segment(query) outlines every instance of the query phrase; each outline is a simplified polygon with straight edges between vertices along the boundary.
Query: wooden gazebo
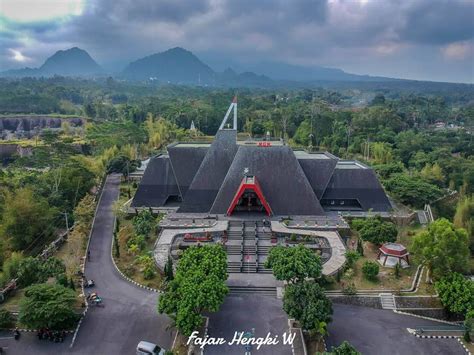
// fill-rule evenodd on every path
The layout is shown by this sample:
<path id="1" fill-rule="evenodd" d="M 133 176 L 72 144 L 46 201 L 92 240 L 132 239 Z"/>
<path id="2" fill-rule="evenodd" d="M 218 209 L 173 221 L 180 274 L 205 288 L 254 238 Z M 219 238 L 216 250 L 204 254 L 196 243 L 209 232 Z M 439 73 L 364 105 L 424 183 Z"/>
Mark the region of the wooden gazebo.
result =
<path id="1" fill-rule="evenodd" d="M 397 243 L 386 243 L 380 247 L 377 257 L 380 263 L 384 266 L 390 266 L 386 264 L 388 258 L 394 258 L 398 259 L 398 263 L 403 267 L 402 262 L 405 261 L 407 267 L 409 264 L 409 253 L 405 247 L 401 244 Z"/>

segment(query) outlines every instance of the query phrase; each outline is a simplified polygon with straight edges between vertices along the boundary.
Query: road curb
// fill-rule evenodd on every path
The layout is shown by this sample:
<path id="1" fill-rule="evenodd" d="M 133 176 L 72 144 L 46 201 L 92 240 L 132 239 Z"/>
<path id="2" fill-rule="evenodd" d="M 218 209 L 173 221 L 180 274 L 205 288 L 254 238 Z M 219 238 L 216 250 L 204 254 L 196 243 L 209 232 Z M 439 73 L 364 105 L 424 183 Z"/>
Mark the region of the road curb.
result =
<path id="1" fill-rule="evenodd" d="M 429 335 L 422 335 L 416 334 L 414 335 L 418 338 L 427 339 L 457 339 L 461 337 L 462 336 L 455 336 L 449 335 L 445 336 Z"/>
<path id="2" fill-rule="evenodd" d="M 33 329 L 17 328 L 19 329 L 13 328 L 8 329 L 6 330 L 12 331 L 17 330 L 24 333 L 38 332 L 40 330 L 38 329 Z M 64 330 L 65 333 L 70 334 L 74 333 L 76 331 L 74 330 Z"/>
<path id="3" fill-rule="evenodd" d="M 447 321 L 430 317 L 423 316 L 406 312 L 395 309 L 392 311 L 397 314 L 406 315 L 423 319 L 438 322 L 453 325 L 459 325 L 459 323 Z"/>
<path id="4" fill-rule="evenodd" d="M 461 339 L 461 337 L 458 337 L 457 339 L 460 344 L 466 352 L 469 355 L 471 355 L 471 352 L 469 350 L 464 344 Z"/>
<path id="5" fill-rule="evenodd" d="M 462 341 L 462 336 L 444 335 L 445 336 L 437 335 L 424 335 L 416 334 L 414 330 L 415 329 L 408 329 L 407 327 L 408 332 L 413 335 L 417 338 L 422 339 L 456 339 L 466 352 L 469 355 L 471 355 L 471 353 L 467 347 L 466 347 Z"/>

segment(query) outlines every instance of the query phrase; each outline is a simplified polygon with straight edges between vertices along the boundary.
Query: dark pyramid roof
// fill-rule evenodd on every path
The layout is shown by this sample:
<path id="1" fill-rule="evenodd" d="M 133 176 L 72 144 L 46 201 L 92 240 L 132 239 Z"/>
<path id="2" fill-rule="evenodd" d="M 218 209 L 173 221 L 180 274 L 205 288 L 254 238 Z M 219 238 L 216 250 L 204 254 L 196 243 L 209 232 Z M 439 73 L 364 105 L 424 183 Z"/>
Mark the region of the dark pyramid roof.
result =
<path id="1" fill-rule="evenodd" d="M 238 148 L 236 143 L 237 135 L 237 130 L 219 130 L 217 133 L 213 142 L 209 148 L 187 192 L 183 203 L 178 212 L 199 212 L 210 211 L 211 207 L 218 192 L 231 165 Z"/>
<path id="2" fill-rule="evenodd" d="M 169 158 L 167 155 L 161 155 L 152 158 L 147 167 L 131 204 L 132 207 L 159 207 L 163 206 L 170 195 L 178 195 L 179 193 L 175 178 L 171 166 Z"/>
<path id="3" fill-rule="evenodd" d="M 318 199 L 321 199 L 324 192 L 328 184 L 333 173 L 335 167 L 337 163 L 336 159 L 329 158 L 327 159 L 297 159 L 302 168 Z"/>
<path id="4" fill-rule="evenodd" d="M 316 215 L 324 213 L 320 204 L 293 152 L 288 146 L 259 147 L 255 146 L 240 146 L 212 207 L 211 213 L 226 213 L 229 206 L 244 176 L 244 169 L 248 168 L 248 174 L 253 175 L 258 179 L 263 193 L 274 214 L 279 215 Z"/>
<path id="5" fill-rule="evenodd" d="M 391 205 L 386 195 L 373 170 L 368 168 L 358 168 L 352 169 L 336 167 L 329 183 L 323 195 L 322 199 L 358 199 L 363 209 L 367 210 L 371 209 L 375 211 L 390 211 Z"/>
<path id="6" fill-rule="evenodd" d="M 172 167 L 183 199 L 206 154 L 208 147 L 206 146 L 199 146 L 179 147 L 175 145 L 167 147 Z"/>

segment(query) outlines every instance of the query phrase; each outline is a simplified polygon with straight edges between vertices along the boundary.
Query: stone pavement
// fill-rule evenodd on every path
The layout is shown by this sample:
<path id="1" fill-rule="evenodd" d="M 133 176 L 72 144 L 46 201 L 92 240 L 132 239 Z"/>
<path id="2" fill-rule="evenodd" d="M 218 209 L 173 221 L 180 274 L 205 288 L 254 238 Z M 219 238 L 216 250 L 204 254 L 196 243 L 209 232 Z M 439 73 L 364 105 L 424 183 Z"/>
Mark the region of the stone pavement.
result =
<path id="1" fill-rule="evenodd" d="M 346 261 L 345 255 L 346 249 L 339 235 L 336 231 L 319 231 L 289 228 L 277 221 L 271 221 L 271 227 L 273 232 L 280 233 L 284 233 L 314 236 L 318 237 L 322 237 L 327 239 L 331 247 L 331 256 L 327 262 L 323 264 L 323 275 L 331 275 L 335 273 L 343 266 Z"/>
<path id="2" fill-rule="evenodd" d="M 162 270 L 164 270 L 172 244 L 177 234 L 193 233 L 212 232 L 222 232 L 227 229 L 228 223 L 227 221 L 217 221 L 212 227 L 204 228 L 173 229 L 165 229 L 161 231 L 157 241 L 155 245 L 154 255 L 155 261 L 158 267 Z"/>

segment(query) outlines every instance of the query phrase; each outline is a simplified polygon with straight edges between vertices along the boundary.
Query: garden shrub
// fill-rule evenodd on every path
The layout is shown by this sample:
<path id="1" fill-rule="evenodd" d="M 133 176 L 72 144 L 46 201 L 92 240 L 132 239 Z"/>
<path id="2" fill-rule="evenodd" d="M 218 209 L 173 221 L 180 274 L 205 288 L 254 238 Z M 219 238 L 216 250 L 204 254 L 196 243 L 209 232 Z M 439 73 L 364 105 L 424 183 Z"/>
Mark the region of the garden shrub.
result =
<path id="1" fill-rule="evenodd" d="M 379 266 L 377 262 L 371 261 L 366 261 L 363 265 L 362 267 L 362 271 L 365 277 L 369 280 L 373 281 L 377 279 L 377 276 L 379 272 Z"/>
<path id="2" fill-rule="evenodd" d="M 135 232 L 138 235 L 142 235 L 146 237 L 149 235 L 155 225 L 156 224 L 155 219 L 152 214 L 149 210 L 142 210 L 134 217 L 132 221 Z"/>
<path id="3" fill-rule="evenodd" d="M 9 311 L 4 309 L 0 309 L 0 328 L 5 329 L 11 328 L 13 326 L 14 322 L 14 320 L 13 315 Z"/>

